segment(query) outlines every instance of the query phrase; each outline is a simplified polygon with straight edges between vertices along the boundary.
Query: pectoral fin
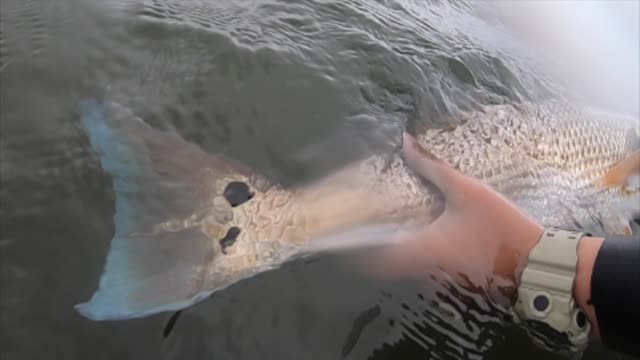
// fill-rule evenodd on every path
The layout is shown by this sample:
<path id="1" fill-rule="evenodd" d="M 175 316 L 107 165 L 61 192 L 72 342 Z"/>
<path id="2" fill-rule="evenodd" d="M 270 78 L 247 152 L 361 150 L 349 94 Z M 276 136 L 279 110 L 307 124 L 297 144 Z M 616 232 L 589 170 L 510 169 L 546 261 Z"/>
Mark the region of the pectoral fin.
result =
<path id="1" fill-rule="evenodd" d="M 603 178 L 602 181 L 603 186 L 610 187 L 627 186 L 635 177 L 640 176 L 640 150 L 637 150 L 630 154 L 608 171 Z"/>
<path id="2" fill-rule="evenodd" d="M 603 223 L 603 229 L 606 234 L 625 236 L 630 236 L 634 234 L 634 223 L 628 219 L 621 216 L 610 216 L 602 219 Z"/>

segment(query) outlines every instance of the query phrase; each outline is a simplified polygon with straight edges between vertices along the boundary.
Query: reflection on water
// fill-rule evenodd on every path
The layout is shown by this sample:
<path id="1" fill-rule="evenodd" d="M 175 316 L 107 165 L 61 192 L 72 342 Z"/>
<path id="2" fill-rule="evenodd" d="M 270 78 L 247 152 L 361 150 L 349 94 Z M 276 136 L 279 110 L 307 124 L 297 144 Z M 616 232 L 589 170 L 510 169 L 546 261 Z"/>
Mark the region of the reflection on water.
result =
<path id="1" fill-rule="evenodd" d="M 414 284 L 372 284 L 326 259 L 293 267 L 288 271 L 264 274 L 262 281 L 244 282 L 183 313 L 168 340 L 161 333 L 168 315 L 114 323 L 94 323 L 74 313 L 72 305 L 89 297 L 100 274 L 113 229 L 113 196 L 110 179 L 101 169 L 79 125 L 78 102 L 88 97 L 107 98 L 124 104 L 155 127 L 173 130 L 211 152 L 222 152 L 288 184 L 314 177 L 370 149 L 384 147 L 400 126 L 439 126 L 455 121 L 458 113 L 481 105 L 566 97 L 563 88 L 539 69 L 536 58 L 514 36 L 498 25 L 490 6 L 480 2 L 391 0 L 309 1 L 152 1 L 4 0 L 0 6 L 0 50 L 1 172 L 0 309 L 1 353 L 10 359 L 52 358 L 69 359 L 243 358 L 368 358 L 389 359 L 421 354 L 436 358 L 552 358 L 506 324 L 499 311 L 480 297 L 474 296 L 475 311 L 444 310 L 435 305 L 438 291 L 449 294 L 435 283 L 417 293 Z M 325 140 L 347 130 L 359 137 L 326 145 Z M 602 358 L 601 350 L 594 345 L 586 358 Z"/>

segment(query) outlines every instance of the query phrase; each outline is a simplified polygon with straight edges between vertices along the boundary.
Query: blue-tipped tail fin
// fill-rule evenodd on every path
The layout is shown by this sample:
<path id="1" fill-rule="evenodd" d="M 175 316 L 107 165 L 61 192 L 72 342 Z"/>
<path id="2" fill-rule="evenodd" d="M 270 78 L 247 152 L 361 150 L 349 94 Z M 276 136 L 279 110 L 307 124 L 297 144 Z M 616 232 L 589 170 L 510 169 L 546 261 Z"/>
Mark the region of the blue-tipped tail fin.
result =
<path id="1" fill-rule="evenodd" d="M 116 203 L 115 230 L 98 289 L 88 302 L 76 305 L 76 309 L 86 317 L 96 320 L 110 320 L 140 317 L 163 311 L 183 309 L 212 292 L 207 281 L 209 266 L 220 250 L 216 242 L 204 233 L 199 223 L 203 217 L 210 213 L 213 206 L 213 194 L 222 192 L 212 174 L 231 174 L 241 180 L 251 181 L 252 174 L 247 168 L 216 155 L 207 154 L 195 145 L 187 143 L 175 134 L 155 130 L 128 110 L 116 104 L 87 101 L 81 104 L 82 122 L 92 147 L 98 155 L 102 166 L 112 177 Z"/>

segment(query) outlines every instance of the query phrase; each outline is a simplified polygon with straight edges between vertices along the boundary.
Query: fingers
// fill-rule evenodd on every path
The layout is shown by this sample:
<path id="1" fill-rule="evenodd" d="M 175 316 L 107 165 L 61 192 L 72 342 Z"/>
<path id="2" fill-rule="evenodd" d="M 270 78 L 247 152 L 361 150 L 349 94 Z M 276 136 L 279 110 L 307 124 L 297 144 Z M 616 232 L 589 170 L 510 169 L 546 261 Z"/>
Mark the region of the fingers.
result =
<path id="1" fill-rule="evenodd" d="M 470 190 L 470 186 L 474 181 L 470 178 L 444 163 L 418 143 L 413 136 L 404 132 L 402 151 L 403 157 L 408 167 L 420 176 L 436 185 L 443 193 L 448 204 L 458 199 L 466 192 Z"/>

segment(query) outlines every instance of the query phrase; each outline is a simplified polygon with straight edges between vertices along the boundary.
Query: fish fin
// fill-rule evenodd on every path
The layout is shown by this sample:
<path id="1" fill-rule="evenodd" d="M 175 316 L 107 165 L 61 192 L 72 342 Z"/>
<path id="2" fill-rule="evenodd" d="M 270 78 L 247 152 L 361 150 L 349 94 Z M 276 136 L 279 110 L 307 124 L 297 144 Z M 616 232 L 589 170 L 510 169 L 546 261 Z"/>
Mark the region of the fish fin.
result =
<path id="1" fill-rule="evenodd" d="M 164 311 L 175 311 L 186 307 L 209 295 L 212 291 L 207 272 L 216 257 L 221 251 L 218 241 L 212 240 L 210 232 L 203 230 L 202 221 L 213 212 L 226 209 L 219 204 L 230 206 L 221 195 L 224 191 L 215 177 L 219 174 L 252 184 L 256 180 L 247 168 L 216 155 L 207 154 L 195 145 L 187 143 L 175 134 L 156 130 L 135 116 L 131 111 L 114 103 L 102 103 L 92 100 L 81 103 L 80 109 L 83 126 L 104 170 L 111 175 L 115 197 L 114 233 L 98 288 L 89 301 L 75 306 L 76 310 L 86 317 L 95 320 L 111 320 L 141 317 Z M 214 208 L 214 194 L 221 194 Z"/>
<path id="2" fill-rule="evenodd" d="M 605 227 L 604 229 L 607 234 L 622 236 L 630 236 L 634 233 L 633 232 L 631 225 L 627 223 L 605 223 Z"/>
<path id="3" fill-rule="evenodd" d="M 603 230 L 606 234 L 623 236 L 630 236 L 634 233 L 632 224 L 630 219 L 626 218 L 622 216 L 611 215 L 602 219 Z"/>
<path id="4" fill-rule="evenodd" d="M 621 187 L 627 185 L 629 181 L 632 181 L 634 177 L 640 175 L 640 150 L 638 150 L 628 155 L 621 161 L 609 170 L 602 179 L 603 186 L 608 187 Z"/>

